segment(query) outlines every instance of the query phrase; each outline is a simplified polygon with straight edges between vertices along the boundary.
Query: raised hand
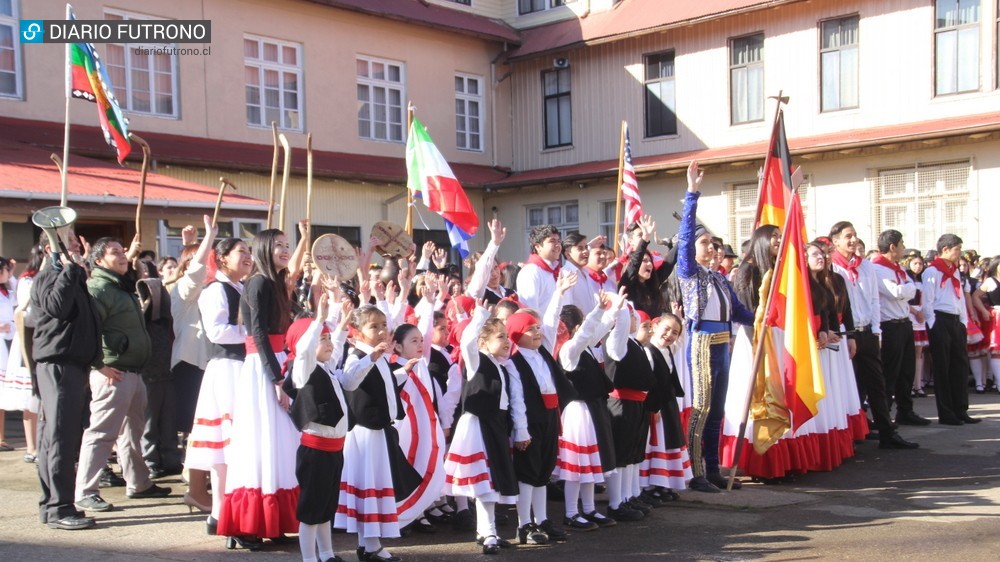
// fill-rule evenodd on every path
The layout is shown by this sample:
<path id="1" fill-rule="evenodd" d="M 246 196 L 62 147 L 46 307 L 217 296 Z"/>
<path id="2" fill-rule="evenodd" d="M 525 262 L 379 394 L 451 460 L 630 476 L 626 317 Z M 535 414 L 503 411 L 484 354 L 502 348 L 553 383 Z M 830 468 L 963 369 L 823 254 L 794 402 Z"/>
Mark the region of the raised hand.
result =
<path id="1" fill-rule="evenodd" d="M 649 242 L 655 230 L 655 222 L 651 215 L 644 215 L 639 221 L 639 226 L 642 232 L 642 239 Z"/>
<path id="2" fill-rule="evenodd" d="M 330 295 L 325 292 L 319 296 L 319 301 L 317 307 L 317 314 L 316 318 L 321 321 L 325 321 L 328 317 L 330 308 Z"/>
<path id="3" fill-rule="evenodd" d="M 388 342 L 383 342 L 375 346 L 370 354 L 371 361 L 376 361 L 387 351 L 388 347 Z"/>
<path id="4" fill-rule="evenodd" d="M 611 304 L 611 300 L 609 295 L 604 289 L 600 289 L 597 295 L 598 301 L 598 307 L 604 310 L 608 310 Z"/>
<path id="5" fill-rule="evenodd" d="M 495 218 L 489 221 L 488 226 L 491 236 L 492 243 L 497 246 L 501 245 L 506 236 L 506 228 L 504 227 L 499 219 Z"/>
<path id="6" fill-rule="evenodd" d="M 687 190 L 690 193 L 699 193 L 701 184 L 704 176 L 704 172 L 700 170 L 697 161 L 693 160 L 689 165 L 687 172 L 688 187 Z"/>
<path id="7" fill-rule="evenodd" d="M 427 260 L 426 261 L 430 262 L 436 247 L 433 241 L 427 241 L 422 245 L 421 256 L 421 261 Z"/>
<path id="8" fill-rule="evenodd" d="M 208 215 L 203 215 L 203 220 L 205 228 L 206 237 L 211 237 L 213 240 L 218 234 L 218 225 L 213 223 L 211 217 Z M 192 239 L 193 241 L 196 236 L 196 230 Z M 183 237 L 183 231 L 182 233 L 182 239 Z"/>
<path id="9" fill-rule="evenodd" d="M 624 306 L 627 300 L 627 296 L 626 287 L 622 286 L 619 290 L 617 294 L 615 294 L 610 297 L 612 309 L 616 311 L 621 310 Z"/>
<path id="10" fill-rule="evenodd" d="M 387 302 L 391 303 L 395 303 L 398 295 L 396 283 L 390 281 L 386 283 L 385 290 L 385 294 Z"/>
<path id="11" fill-rule="evenodd" d="M 413 369 L 420 360 L 420 357 L 416 357 L 408 360 L 403 366 L 404 371 L 408 373 Z"/>
<path id="12" fill-rule="evenodd" d="M 187 225 L 181 230 L 182 245 L 187 246 L 196 243 L 197 237 L 197 232 L 196 228 L 192 225 Z M 210 218 L 207 222 L 210 223 Z"/>
<path id="13" fill-rule="evenodd" d="M 309 231 L 310 221 L 309 219 L 301 219 L 298 223 L 298 228 L 300 236 L 300 240 L 302 239 L 306 239 L 308 235 Z"/>
<path id="14" fill-rule="evenodd" d="M 557 281 L 556 291 L 561 295 L 565 295 L 578 281 L 578 274 L 575 272 L 569 274 L 561 273 Z"/>
<path id="15" fill-rule="evenodd" d="M 588 243 L 588 247 L 592 250 L 599 248 L 607 243 L 607 237 L 603 235 L 599 235 L 591 239 Z"/>
<path id="16" fill-rule="evenodd" d="M 440 270 L 444 269 L 447 263 L 447 250 L 439 248 L 434 251 L 432 257 L 433 262 L 437 269 Z"/>

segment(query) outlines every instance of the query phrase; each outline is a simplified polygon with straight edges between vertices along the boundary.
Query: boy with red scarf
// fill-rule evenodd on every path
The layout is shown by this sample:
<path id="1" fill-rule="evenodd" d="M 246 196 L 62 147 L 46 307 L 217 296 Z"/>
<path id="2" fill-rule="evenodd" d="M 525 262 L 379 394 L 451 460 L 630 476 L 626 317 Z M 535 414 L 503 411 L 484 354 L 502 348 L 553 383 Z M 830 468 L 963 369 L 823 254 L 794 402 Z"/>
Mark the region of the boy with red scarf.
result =
<path id="1" fill-rule="evenodd" d="M 561 265 L 560 257 L 562 252 L 561 236 L 559 231 L 554 225 L 541 225 L 533 228 L 529 237 L 529 242 L 531 249 L 531 254 L 518 274 L 516 282 L 516 290 L 521 304 L 525 307 L 541 311 L 545 310 L 555 291 Z"/>

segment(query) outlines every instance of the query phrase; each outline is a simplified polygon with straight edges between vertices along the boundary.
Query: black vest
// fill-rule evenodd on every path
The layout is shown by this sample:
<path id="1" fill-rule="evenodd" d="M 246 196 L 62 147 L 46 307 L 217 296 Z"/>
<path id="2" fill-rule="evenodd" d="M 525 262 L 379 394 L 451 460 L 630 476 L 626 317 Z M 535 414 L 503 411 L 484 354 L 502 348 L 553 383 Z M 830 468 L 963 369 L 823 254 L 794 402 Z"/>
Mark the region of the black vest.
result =
<path id="1" fill-rule="evenodd" d="M 501 297 L 491 289 L 487 288 L 484 291 L 484 298 L 487 304 L 496 305 L 499 301 L 510 296 L 514 293 L 502 285 L 499 287 L 499 291 L 502 295 Z"/>
<path id="2" fill-rule="evenodd" d="M 629 338 L 625 357 L 619 362 L 613 360 L 610 356 L 606 356 L 605 369 L 615 388 L 629 389 L 641 391 L 649 391 L 654 387 L 656 380 L 650 363 L 642 346 L 634 338 Z"/>
<path id="3" fill-rule="evenodd" d="M 585 350 L 580 356 L 576 369 L 566 373 L 568 380 L 572 383 L 578 399 L 586 401 L 593 400 L 606 400 L 609 394 L 614 388 L 611 380 L 599 363 L 589 350 Z"/>
<path id="4" fill-rule="evenodd" d="M 449 373 L 451 366 L 451 361 L 444 353 L 432 347 L 428 364 L 428 370 L 432 380 L 436 383 L 441 394 L 445 393 L 447 389 Z M 435 393 L 435 405 L 437 399 Z"/>
<path id="5" fill-rule="evenodd" d="M 375 430 L 381 430 L 390 426 L 393 420 L 390 418 L 385 385 L 381 372 L 376 365 L 372 365 L 369 371 L 358 387 L 353 391 L 345 392 L 350 411 L 350 426 L 358 425 Z M 404 415 L 404 410 L 399 394 L 399 388 L 394 385 L 393 389 L 397 408 L 397 419 L 402 419 Z M 368 354 L 358 349 L 354 349 L 350 352 L 359 359 L 364 357 Z"/>
<path id="6" fill-rule="evenodd" d="M 337 395 L 330 376 L 321 366 L 317 365 L 304 386 L 300 389 L 295 388 L 292 380 L 290 364 L 288 374 L 283 383 L 283 389 L 293 400 L 290 410 L 290 414 L 296 427 L 300 432 L 310 422 L 335 428 L 345 414 L 344 410 Z"/>
<path id="7" fill-rule="evenodd" d="M 523 389 L 525 406 L 529 425 L 543 420 L 546 410 L 539 385 L 536 376 L 527 360 L 519 351 L 510 357 L 517 369 Z M 540 347 L 538 350 L 548 366 L 559 398 L 560 410 L 577 396 L 575 391 L 559 366 L 544 347 Z"/>
<path id="8" fill-rule="evenodd" d="M 487 418 L 497 415 L 500 411 L 500 403 L 501 389 L 505 387 L 509 388 L 509 377 L 506 369 L 499 369 L 488 356 L 481 352 L 479 368 L 470 380 L 466 383 L 463 394 L 463 407 L 465 411 L 482 418 Z"/>
<path id="9" fill-rule="evenodd" d="M 220 344 L 212 343 L 211 356 L 212 359 L 228 359 L 240 361 L 244 361 L 246 357 L 246 348 L 245 343 L 233 344 Z M 225 293 L 228 309 L 228 317 L 227 324 L 234 326 L 239 326 L 238 318 L 241 296 L 239 292 L 228 283 L 217 281 L 213 281 L 213 283 L 219 283 L 223 288 Z"/>
<path id="10" fill-rule="evenodd" d="M 1000 306 L 1000 283 L 998 283 L 995 289 L 987 292 L 983 291 L 986 298 L 988 306 L 992 307 L 996 306 Z"/>
<path id="11" fill-rule="evenodd" d="M 648 411 L 658 412 L 664 408 L 668 401 L 676 401 L 677 396 L 684 396 L 684 392 L 675 369 L 671 368 L 667 360 L 657 348 L 649 344 L 645 347 L 650 351 L 653 358 L 654 372 L 656 383 L 653 389 L 649 392 L 645 404 Z"/>

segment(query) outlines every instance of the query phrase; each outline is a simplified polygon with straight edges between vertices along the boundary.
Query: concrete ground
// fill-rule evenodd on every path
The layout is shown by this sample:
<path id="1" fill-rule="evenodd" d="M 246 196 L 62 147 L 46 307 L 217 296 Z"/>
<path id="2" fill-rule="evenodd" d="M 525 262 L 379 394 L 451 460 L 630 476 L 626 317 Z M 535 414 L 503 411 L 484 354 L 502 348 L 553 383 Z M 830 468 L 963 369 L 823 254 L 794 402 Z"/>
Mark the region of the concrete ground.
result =
<path id="1" fill-rule="evenodd" d="M 985 420 L 976 426 L 903 427 L 900 433 L 922 445 L 916 451 L 882 451 L 873 441 L 859 445 L 857 455 L 831 473 L 812 473 L 780 485 L 747 483 L 741 491 L 712 495 L 684 491 L 679 502 L 657 510 L 641 522 L 571 536 L 568 543 L 507 549 L 496 557 L 483 556 L 469 534 L 457 534 L 447 527 L 434 534 L 385 541 L 390 550 L 407 561 L 456 560 L 614 560 L 627 556 L 631 559 L 711 560 L 946 560 L 977 561 L 1000 560 L 1000 395 L 972 395 L 970 414 Z M 162 479 L 157 483 L 174 488 L 171 497 L 153 500 L 127 500 L 122 487 L 101 491 L 105 498 L 115 504 L 115 511 L 97 515 L 98 525 L 94 529 L 70 532 L 48 529 L 37 520 L 38 484 L 33 465 L 22 462 L 23 448 L 19 417 L 8 413 L 7 440 L 21 449 L 0 454 L 0 560 L 65 560 L 110 562 L 144 560 L 298 560 L 297 545 L 271 546 L 260 552 L 226 551 L 223 538 L 205 536 L 205 515 L 190 512 L 180 501 L 186 486 L 176 477 Z M 333 540 L 339 554 L 350 562 L 354 560 L 355 536 L 335 533 Z M 919 413 L 936 420 L 932 397 L 915 401 Z M 508 539 L 516 533 L 513 521 L 500 530 Z M 549 514 L 560 515 L 562 504 L 552 502 Z"/>

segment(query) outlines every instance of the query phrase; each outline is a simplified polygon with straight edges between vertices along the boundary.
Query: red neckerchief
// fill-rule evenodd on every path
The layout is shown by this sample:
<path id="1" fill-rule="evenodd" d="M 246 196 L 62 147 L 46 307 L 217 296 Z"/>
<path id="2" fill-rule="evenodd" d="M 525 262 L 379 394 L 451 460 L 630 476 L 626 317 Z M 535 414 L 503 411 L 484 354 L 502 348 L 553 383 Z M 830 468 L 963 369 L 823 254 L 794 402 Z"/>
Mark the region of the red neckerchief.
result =
<path id="1" fill-rule="evenodd" d="M 602 271 L 596 271 L 586 266 L 584 269 L 591 279 L 598 283 L 598 285 L 603 286 L 606 282 L 608 278 L 607 274 Z"/>
<path id="2" fill-rule="evenodd" d="M 562 266 L 557 265 L 554 269 L 548 265 L 545 260 L 536 254 L 531 254 L 528 259 L 528 263 L 536 265 L 543 270 L 552 274 L 554 279 L 558 280 L 559 272 Z"/>
<path id="3" fill-rule="evenodd" d="M 863 261 L 854 254 L 849 262 L 845 257 L 837 251 L 833 251 L 833 262 L 837 265 L 847 270 L 849 279 L 852 283 L 856 283 L 859 277 L 858 269 Z"/>
<path id="4" fill-rule="evenodd" d="M 940 287 L 944 286 L 946 281 L 950 279 L 956 296 L 960 298 L 962 293 L 961 286 L 961 282 L 958 276 L 957 266 L 950 262 L 937 257 L 929 264 L 942 273 L 942 277 Z"/>
<path id="5" fill-rule="evenodd" d="M 881 254 L 876 254 L 871 261 L 874 264 L 883 266 L 892 270 L 895 274 L 897 284 L 903 284 L 907 278 L 907 275 L 904 269 L 897 264 L 887 259 Z"/>
<path id="6" fill-rule="evenodd" d="M 5 297 L 9 295 L 9 291 L 6 285 L 0 285 L 0 293 L 2 293 Z"/>

